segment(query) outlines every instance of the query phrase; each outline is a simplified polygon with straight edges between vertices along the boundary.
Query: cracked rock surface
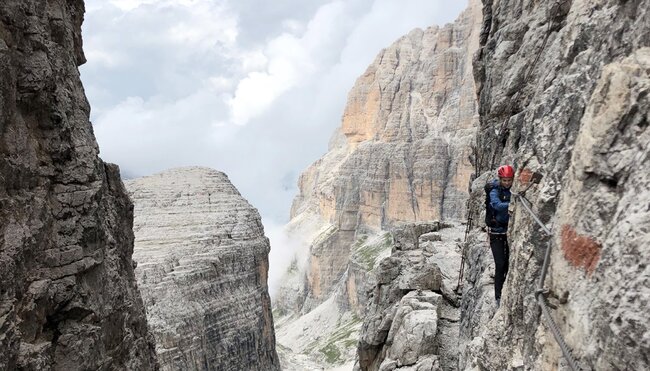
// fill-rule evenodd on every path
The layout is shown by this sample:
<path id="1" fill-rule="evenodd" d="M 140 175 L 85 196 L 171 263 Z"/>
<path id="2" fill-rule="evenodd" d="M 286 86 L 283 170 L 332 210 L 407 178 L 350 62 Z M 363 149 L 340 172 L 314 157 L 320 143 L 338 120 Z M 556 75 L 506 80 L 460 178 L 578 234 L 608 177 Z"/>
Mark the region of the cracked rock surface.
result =
<path id="1" fill-rule="evenodd" d="M 477 173 L 486 173 L 503 163 L 511 163 L 518 169 L 514 192 L 521 191 L 532 170 L 545 175 L 540 184 L 532 186 L 526 195 L 534 211 L 553 233 L 547 237 L 520 204 L 513 203 L 510 233 L 511 258 L 501 306 L 493 317 L 492 288 L 485 274 L 490 257 L 478 237 L 468 246 L 467 282 L 463 296 L 463 324 L 461 328 L 461 369 L 536 370 L 569 368 L 560 349 L 541 318 L 534 294 L 548 241 L 553 246 L 546 285 L 551 313 L 580 368 L 599 370 L 637 370 L 650 368 L 650 327 L 647 320 L 647 305 L 650 300 L 650 271 L 647 262 L 650 257 L 650 186 L 649 133 L 650 91 L 650 1 L 578 0 L 548 1 L 484 1 L 484 28 L 474 68 L 479 97 L 480 124 L 477 149 Z M 472 214 L 478 216 L 479 200 Z"/>
<path id="2" fill-rule="evenodd" d="M 81 26 L 84 10 L 83 1 L 3 0 L 0 4 L 0 357 L 0 370 L 151 370 L 157 368 L 153 342 L 148 330 L 143 303 L 136 285 L 131 257 L 133 248 L 132 205 L 124 189 L 117 166 L 104 163 L 98 156 L 99 151 L 89 119 L 89 108 L 79 76 L 78 66 L 85 62 L 81 44 Z"/>
<path id="3" fill-rule="evenodd" d="M 457 283 L 460 264 L 460 239 L 464 231 L 464 226 L 439 223 L 417 223 L 397 227 L 392 231 L 394 242 L 392 254 L 381 261 L 376 271 L 377 285 L 370 291 L 358 347 L 358 368 L 362 370 L 379 370 L 383 371 L 402 370 L 424 371 L 435 370 L 456 370 L 458 361 L 457 346 L 460 314 L 457 295 L 453 291 Z M 430 236 L 433 231 L 439 237 L 431 242 Z"/>
<path id="4" fill-rule="evenodd" d="M 149 176 L 126 181 L 125 184 L 135 205 L 134 218 L 135 242 L 134 259 L 138 264 L 135 272 L 147 310 L 147 315 L 155 342 L 162 370 L 280 370 L 279 362 L 275 347 L 275 336 L 267 283 L 269 242 L 265 236 L 259 213 L 239 193 L 225 174 L 208 168 L 190 167 L 173 169 Z"/>

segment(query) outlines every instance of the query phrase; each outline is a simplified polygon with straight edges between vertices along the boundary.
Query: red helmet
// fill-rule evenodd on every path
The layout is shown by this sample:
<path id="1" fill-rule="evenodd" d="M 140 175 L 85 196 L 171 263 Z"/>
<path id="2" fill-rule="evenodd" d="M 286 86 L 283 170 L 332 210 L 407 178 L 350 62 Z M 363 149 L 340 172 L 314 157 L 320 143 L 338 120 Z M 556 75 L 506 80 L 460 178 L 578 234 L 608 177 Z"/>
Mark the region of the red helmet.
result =
<path id="1" fill-rule="evenodd" d="M 508 165 L 504 165 L 499 167 L 497 173 L 499 178 L 513 178 L 514 176 L 514 170 L 512 166 Z"/>

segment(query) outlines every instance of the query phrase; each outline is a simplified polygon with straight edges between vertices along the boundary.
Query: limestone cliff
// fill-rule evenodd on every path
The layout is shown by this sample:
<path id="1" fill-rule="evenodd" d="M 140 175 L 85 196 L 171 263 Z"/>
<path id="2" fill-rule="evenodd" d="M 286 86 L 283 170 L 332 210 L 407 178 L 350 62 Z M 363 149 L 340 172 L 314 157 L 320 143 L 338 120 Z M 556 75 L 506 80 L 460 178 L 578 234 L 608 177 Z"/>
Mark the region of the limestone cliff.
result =
<path id="1" fill-rule="evenodd" d="M 225 174 L 208 168 L 190 167 L 169 170 L 161 173 L 124 182 L 135 205 L 134 218 L 136 275 L 147 310 L 147 315 L 155 340 L 162 370 L 280 370 L 276 347 L 267 282 L 269 242 L 265 235 L 259 214 L 237 191 Z"/>
<path id="2" fill-rule="evenodd" d="M 545 285 L 552 315 L 580 368 L 599 370 L 637 370 L 650 368 L 650 331 L 647 319 L 647 305 L 650 298 L 650 273 L 647 262 L 650 257 L 650 190 L 650 133 L 648 129 L 650 102 L 650 1 L 568 0 L 550 2 L 485 0 L 481 45 L 474 67 L 479 96 L 480 124 L 477 147 L 477 168 L 483 174 L 501 163 L 513 163 L 522 181 L 528 179 L 529 169 L 545 174 L 541 184 L 533 186 L 525 195 L 553 234 L 547 238 L 518 201 L 512 207 L 510 272 L 506 281 L 502 305 L 493 317 L 492 291 L 485 270 L 490 259 L 477 233 L 468 246 L 468 278 L 463 296 L 462 345 L 461 369 L 533 370 L 566 369 L 567 363 L 546 324 L 541 320 L 534 293 L 548 241 L 552 247 L 549 270 Z M 524 185 L 520 181 L 516 191 L 521 191 Z"/>
<path id="3" fill-rule="evenodd" d="M 293 203 L 288 232 L 293 238 L 304 240 L 305 250 L 287 277 L 276 302 L 280 313 L 298 316 L 324 311 L 321 305 L 335 305 L 337 309 L 330 308 L 326 312 L 339 311 L 342 316 L 331 325 L 357 323 L 353 335 L 360 325 L 358 318 L 366 304 L 366 290 L 374 286 L 374 277 L 369 273 L 381 258 L 390 254 L 391 238 L 385 231 L 403 221 L 421 221 L 464 218 L 470 176 L 473 170 L 471 159 L 478 114 L 471 66 L 473 51 L 477 49 L 482 9 L 477 1 L 473 3 L 452 25 L 413 31 L 382 51 L 356 83 L 349 94 L 341 125 L 331 140 L 329 151 L 302 174 L 299 181 L 300 193 Z M 298 340 L 287 330 L 279 330 L 280 342 L 300 353 L 309 348 L 327 355 L 337 354 L 341 357 L 324 357 L 329 359 L 346 358 L 343 344 L 335 347 L 340 354 L 333 352 L 330 342 L 312 337 Z M 304 322 L 301 328 L 312 328 Z M 355 313 L 348 317 L 341 313 Z M 355 357 L 353 349 L 348 356 Z"/>
<path id="4" fill-rule="evenodd" d="M 81 26 L 84 10 L 83 1 L 2 0 L 0 4 L 0 352 L 0 370 L 149 370 L 157 368 L 153 343 L 148 331 L 143 304 L 136 285 L 131 257 L 133 245 L 132 206 L 122 184 L 117 166 L 102 163 L 89 119 L 89 107 L 79 77 L 78 66 L 85 62 L 81 42 Z"/>

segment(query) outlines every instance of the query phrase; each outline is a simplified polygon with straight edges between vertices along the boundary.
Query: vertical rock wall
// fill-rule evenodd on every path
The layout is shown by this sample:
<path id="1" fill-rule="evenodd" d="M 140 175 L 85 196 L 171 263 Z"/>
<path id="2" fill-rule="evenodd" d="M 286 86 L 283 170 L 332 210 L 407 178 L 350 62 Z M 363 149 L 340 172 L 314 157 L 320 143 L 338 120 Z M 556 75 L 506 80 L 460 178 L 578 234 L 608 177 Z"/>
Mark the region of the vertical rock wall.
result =
<path id="1" fill-rule="evenodd" d="M 580 366 L 586 369 L 606 370 L 650 369 L 650 329 L 646 320 L 650 289 L 650 273 L 647 262 L 650 257 L 650 208 L 649 114 L 650 70 L 650 1 L 564 0 L 550 2 L 485 0 L 481 45 L 474 66 L 479 95 L 480 126 L 477 149 L 477 168 L 483 173 L 502 163 L 513 163 L 517 169 L 520 191 L 530 169 L 545 174 L 541 184 L 533 187 L 526 194 L 535 211 L 552 230 L 552 237 L 546 237 L 520 205 L 514 204 L 510 235 L 511 247 L 510 272 L 506 281 L 502 306 L 488 323 L 474 321 L 485 314 L 485 304 L 492 294 L 478 273 L 486 268 L 477 250 L 483 248 L 479 243 L 470 245 L 467 288 L 464 295 L 462 335 L 466 349 L 460 364 L 466 369 L 563 369 L 567 366 L 555 341 L 542 321 L 533 295 L 548 240 L 553 248 L 546 285 L 553 316 Z"/>
<path id="2" fill-rule="evenodd" d="M 131 257 L 133 245 L 132 206 L 124 190 L 117 167 L 101 162 L 89 118 L 89 107 L 80 81 L 77 67 L 85 61 L 81 45 L 81 27 L 84 9 L 83 1 L 3 0 L 0 4 L 0 352 L 0 370 L 77 370 L 81 369 L 148 370 L 157 368 L 153 344 L 148 332 L 144 309 L 136 284 Z"/>
<path id="3" fill-rule="evenodd" d="M 136 275 L 147 310 L 148 318 L 154 338 L 162 370 L 279 370 L 280 366 L 275 347 L 275 336 L 267 283 L 269 242 L 265 235 L 259 214 L 239 193 L 225 174 L 208 168 L 190 167 L 169 170 L 161 173 L 125 182 L 135 206 L 135 243 L 134 260 L 138 263 Z"/>

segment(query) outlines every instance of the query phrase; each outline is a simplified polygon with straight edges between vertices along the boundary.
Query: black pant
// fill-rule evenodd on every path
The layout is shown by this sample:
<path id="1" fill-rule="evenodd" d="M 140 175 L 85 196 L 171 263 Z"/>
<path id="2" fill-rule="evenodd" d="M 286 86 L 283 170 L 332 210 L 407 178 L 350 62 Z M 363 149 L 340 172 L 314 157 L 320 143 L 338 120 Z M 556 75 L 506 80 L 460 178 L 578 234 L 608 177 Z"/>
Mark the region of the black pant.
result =
<path id="1" fill-rule="evenodd" d="M 509 247 L 506 234 L 490 234 L 490 245 L 495 263 L 495 275 L 494 280 L 495 298 L 500 301 L 503 286 L 508 272 L 509 262 Z"/>

